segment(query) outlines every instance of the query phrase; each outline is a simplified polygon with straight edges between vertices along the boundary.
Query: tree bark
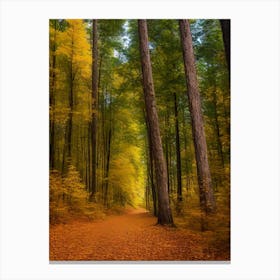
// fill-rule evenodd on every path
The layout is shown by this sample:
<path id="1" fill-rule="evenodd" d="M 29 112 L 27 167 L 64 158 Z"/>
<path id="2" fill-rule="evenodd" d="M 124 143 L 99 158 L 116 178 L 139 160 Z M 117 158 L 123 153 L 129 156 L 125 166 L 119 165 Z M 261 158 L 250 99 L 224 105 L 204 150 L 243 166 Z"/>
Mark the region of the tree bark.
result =
<path id="1" fill-rule="evenodd" d="M 221 18 L 220 23 L 221 27 L 223 36 L 223 39 L 225 51 L 227 63 L 229 75 L 230 78 L 230 67 L 231 69 L 230 62 L 230 28 L 230 20 L 222 20 Z"/>
<path id="2" fill-rule="evenodd" d="M 148 175 L 150 179 L 151 189 L 152 193 L 153 207 L 153 212 L 154 216 L 158 216 L 157 198 L 155 182 L 154 177 L 154 162 L 152 148 L 152 143 L 150 130 L 146 112 L 144 111 L 144 115 L 147 129 L 148 147 L 148 152 L 149 158 L 147 159 L 148 165 Z"/>
<path id="3" fill-rule="evenodd" d="M 153 156 L 155 164 L 155 172 L 158 191 L 158 224 L 165 225 L 173 225 L 173 219 L 170 207 L 168 192 L 166 164 L 164 158 L 160 133 L 157 110 L 156 109 L 156 104 L 153 81 L 151 64 L 149 51 L 148 44 L 148 36 L 147 25 L 146 20 L 138 20 L 139 41 L 140 45 L 140 51 L 142 68 L 143 82 L 143 87 L 147 117 L 149 125 L 150 131 Z"/>
<path id="4" fill-rule="evenodd" d="M 192 131 L 194 143 L 196 160 L 198 180 L 200 195 L 200 207 L 207 213 L 215 212 L 216 208 L 212 185 L 207 153 L 207 147 L 204 129 L 203 119 L 202 115 L 200 95 L 198 85 L 195 63 L 190 26 L 188 20 L 179 20 L 181 38 L 183 53 L 184 66 L 187 85 L 187 92 L 189 103 L 192 126 Z"/>
<path id="5" fill-rule="evenodd" d="M 92 171 L 91 190 L 91 194 L 92 198 L 95 195 L 97 187 L 96 168 L 97 170 L 97 121 L 98 99 L 98 35 L 97 20 L 92 20 L 92 112 L 92 123 L 91 121 L 92 129 L 91 137 L 92 147 Z"/>

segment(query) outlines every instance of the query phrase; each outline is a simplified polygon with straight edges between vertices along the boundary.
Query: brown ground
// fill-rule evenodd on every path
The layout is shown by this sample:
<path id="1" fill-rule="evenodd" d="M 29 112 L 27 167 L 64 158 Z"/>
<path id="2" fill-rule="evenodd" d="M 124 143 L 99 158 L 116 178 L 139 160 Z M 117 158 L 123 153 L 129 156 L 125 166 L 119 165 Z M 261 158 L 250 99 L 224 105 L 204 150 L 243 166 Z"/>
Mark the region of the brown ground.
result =
<path id="1" fill-rule="evenodd" d="M 212 248 L 207 238 L 202 233 L 185 229 L 156 226 L 156 219 L 143 209 L 132 210 L 125 214 L 118 216 L 109 216 L 103 221 L 94 222 L 78 221 L 66 224 L 50 225 L 50 261 L 75 260 L 99 260 L 198 260 L 229 260 L 228 253 L 219 252 L 219 248 Z"/>

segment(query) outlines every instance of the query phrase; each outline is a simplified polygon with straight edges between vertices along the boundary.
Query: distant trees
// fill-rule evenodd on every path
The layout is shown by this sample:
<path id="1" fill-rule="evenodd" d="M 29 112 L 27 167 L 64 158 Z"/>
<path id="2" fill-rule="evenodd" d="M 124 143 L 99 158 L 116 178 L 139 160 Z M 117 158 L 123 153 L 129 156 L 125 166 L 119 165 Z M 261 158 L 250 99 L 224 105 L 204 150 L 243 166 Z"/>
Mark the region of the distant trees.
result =
<path id="1" fill-rule="evenodd" d="M 50 82 L 50 180 L 52 195 L 51 201 L 53 213 L 66 213 L 60 207 L 67 208 L 69 197 L 65 188 L 60 188 L 59 180 L 66 181 L 73 175 L 69 170 L 75 170 L 75 180 L 81 180 L 81 185 L 87 194 L 87 198 L 93 205 L 97 203 L 106 208 L 121 206 L 142 204 L 144 194 L 140 190 L 143 185 L 144 176 L 143 155 L 140 148 L 142 144 L 142 129 L 137 110 L 127 110 L 131 106 L 135 108 L 133 95 L 123 87 L 123 83 L 121 59 L 116 56 L 116 51 L 121 49 L 120 39 L 124 21 L 120 20 L 50 20 L 50 70 L 49 74 Z"/>
<path id="2" fill-rule="evenodd" d="M 67 173 L 67 167 L 70 163 L 75 164 L 77 152 L 76 148 L 81 136 L 81 129 L 88 118 L 90 113 L 85 103 L 78 102 L 79 99 L 89 100 L 88 84 L 90 77 L 90 68 L 91 62 L 89 41 L 87 41 L 85 28 L 82 20 L 50 20 L 50 38 L 51 56 L 52 60 L 50 63 L 50 94 L 51 98 L 50 107 L 51 135 L 51 145 L 50 154 L 51 168 L 59 170 L 63 173 Z"/>

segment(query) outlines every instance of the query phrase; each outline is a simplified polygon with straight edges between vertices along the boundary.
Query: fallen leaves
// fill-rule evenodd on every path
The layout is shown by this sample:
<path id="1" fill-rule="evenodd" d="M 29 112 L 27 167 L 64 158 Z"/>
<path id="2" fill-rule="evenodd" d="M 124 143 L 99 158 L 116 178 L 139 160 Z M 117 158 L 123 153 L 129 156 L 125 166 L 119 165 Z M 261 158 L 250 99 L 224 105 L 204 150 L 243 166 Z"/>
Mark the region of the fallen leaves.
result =
<path id="1" fill-rule="evenodd" d="M 156 219 L 145 211 L 138 210 L 119 216 L 110 216 L 104 221 L 95 222 L 77 221 L 68 224 L 50 225 L 50 260 L 60 261 L 65 260 L 82 260 L 91 261 L 114 260 L 127 260 L 132 261 L 141 260 L 145 261 L 150 260 L 165 260 L 172 261 L 179 260 L 183 261 L 188 260 L 229 260 L 229 252 L 223 252 L 223 255 L 219 255 L 219 248 L 209 248 L 207 236 L 197 232 L 185 229 L 156 226 Z"/>

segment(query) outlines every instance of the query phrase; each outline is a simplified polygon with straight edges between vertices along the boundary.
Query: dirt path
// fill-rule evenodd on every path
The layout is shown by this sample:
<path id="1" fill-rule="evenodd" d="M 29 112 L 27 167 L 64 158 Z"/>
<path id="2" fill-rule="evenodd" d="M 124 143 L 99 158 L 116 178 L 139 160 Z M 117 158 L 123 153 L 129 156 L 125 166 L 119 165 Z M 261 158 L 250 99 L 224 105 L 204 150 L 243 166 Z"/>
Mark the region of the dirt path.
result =
<path id="1" fill-rule="evenodd" d="M 50 227 L 50 260 L 143 260 L 214 260 L 207 248 L 205 240 L 200 234 L 181 229 L 156 226 L 156 219 L 143 209 L 139 209 L 120 216 L 113 216 L 107 217 L 105 221 L 91 222 L 77 222 L 66 224 L 55 225 Z"/>

